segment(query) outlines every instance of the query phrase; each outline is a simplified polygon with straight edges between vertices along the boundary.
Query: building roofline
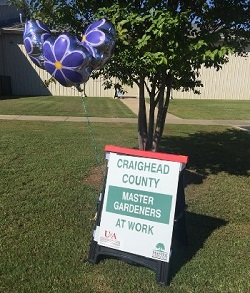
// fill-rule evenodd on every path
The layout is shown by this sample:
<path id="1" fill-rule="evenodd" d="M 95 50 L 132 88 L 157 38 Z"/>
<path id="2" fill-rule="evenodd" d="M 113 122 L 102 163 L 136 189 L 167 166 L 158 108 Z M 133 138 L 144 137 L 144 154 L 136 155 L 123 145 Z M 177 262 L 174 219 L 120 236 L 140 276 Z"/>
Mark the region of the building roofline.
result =
<path id="1" fill-rule="evenodd" d="M 4 27 L 6 28 L 0 28 L 0 35 L 3 34 L 23 34 L 24 28 L 24 27 L 17 28 L 11 27 L 6 27 L 8 28 Z"/>

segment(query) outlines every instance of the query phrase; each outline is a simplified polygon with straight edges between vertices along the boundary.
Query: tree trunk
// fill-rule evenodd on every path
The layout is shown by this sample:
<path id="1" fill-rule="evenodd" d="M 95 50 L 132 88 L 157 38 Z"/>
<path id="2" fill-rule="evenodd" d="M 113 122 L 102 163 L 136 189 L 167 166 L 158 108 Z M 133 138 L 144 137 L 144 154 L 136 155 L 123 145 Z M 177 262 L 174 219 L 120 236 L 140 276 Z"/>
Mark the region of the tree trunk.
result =
<path id="1" fill-rule="evenodd" d="M 161 94 L 159 102 L 162 98 L 162 104 L 159 103 L 159 106 L 157 118 L 155 130 L 153 141 L 153 146 L 152 150 L 154 151 L 158 151 L 159 145 L 161 139 L 165 124 L 166 117 L 170 99 L 172 84 L 172 76 L 169 72 L 166 77 L 166 82 L 162 84 L 162 87 L 159 94 Z M 163 104 L 165 88 L 165 86 L 167 87 L 165 101 L 163 106 Z"/>
<path id="2" fill-rule="evenodd" d="M 147 147 L 146 145 L 147 150 L 152 150 L 153 138 L 154 131 L 154 127 L 155 121 L 154 122 L 155 114 L 155 105 L 154 101 L 155 95 L 155 91 L 152 91 L 150 94 L 150 104 L 149 117 L 148 130 L 148 134 Z"/>
<path id="3" fill-rule="evenodd" d="M 144 77 L 140 77 L 139 84 L 139 103 L 138 122 L 138 135 L 139 149 L 142 150 L 146 150 L 147 142 L 147 127 L 146 108 L 145 101 L 144 82 Z"/>

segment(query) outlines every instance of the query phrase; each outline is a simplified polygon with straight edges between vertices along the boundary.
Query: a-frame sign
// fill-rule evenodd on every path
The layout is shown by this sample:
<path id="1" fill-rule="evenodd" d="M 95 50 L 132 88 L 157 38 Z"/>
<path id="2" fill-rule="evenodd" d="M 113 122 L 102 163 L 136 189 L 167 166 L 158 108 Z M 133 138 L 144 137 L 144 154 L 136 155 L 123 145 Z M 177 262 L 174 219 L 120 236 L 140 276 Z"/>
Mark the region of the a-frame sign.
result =
<path id="1" fill-rule="evenodd" d="M 169 273 L 169 266 L 171 253 L 172 235 L 176 236 L 183 244 L 187 244 L 187 234 L 185 216 L 185 200 L 183 182 L 183 171 L 187 162 L 187 157 L 178 155 L 144 151 L 108 145 L 105 147 L 106 157 L 108 160 L 106 179 L 98 202 L 97 217 L 92 240 L 90 246 L 88 262 L 97 263 L 100 257 L 116 257 L 132 263 L 145 266 L 155 271 L 156 273 L 157 282 L 164 285 L 168 285 Z"/>

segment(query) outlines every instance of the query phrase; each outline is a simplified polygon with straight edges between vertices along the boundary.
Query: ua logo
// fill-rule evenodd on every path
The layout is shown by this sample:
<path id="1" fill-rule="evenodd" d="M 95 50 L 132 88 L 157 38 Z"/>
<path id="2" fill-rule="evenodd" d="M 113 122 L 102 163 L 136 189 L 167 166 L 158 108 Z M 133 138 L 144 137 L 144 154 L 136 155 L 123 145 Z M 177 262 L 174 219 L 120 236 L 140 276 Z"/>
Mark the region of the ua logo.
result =
<path id="1" fill-rule="evenodd" d="M 105 230 L 105 237 L 108 238 L 116 240 L 116 234 L 112 232 Z"/>

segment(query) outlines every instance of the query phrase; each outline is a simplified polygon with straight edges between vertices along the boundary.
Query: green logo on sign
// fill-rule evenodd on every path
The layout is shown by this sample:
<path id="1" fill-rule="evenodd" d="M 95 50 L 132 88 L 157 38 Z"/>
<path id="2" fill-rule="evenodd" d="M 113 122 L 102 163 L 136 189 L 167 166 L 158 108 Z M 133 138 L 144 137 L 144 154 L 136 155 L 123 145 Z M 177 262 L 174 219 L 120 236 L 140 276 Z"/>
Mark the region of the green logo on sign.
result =
<path id="1" fill-rule="evenodd" d="M 158 243 L 156 246 L 157 250 L 161 251 L 165 251 L 165 247 L 163 243 Z"/>
<path id="2" fill-rule="evenodd" d="M 108 192 L 107 201 L 106 211 L 109 212 L 147 220 L 160 223 L 169 224 L 169 220 L 172 202 L 172 196 L 170 195 L 155 193 L 144 191 L 140 191 L 127 188 L 123 188 L 115 186 L 109 186 Z"/>

